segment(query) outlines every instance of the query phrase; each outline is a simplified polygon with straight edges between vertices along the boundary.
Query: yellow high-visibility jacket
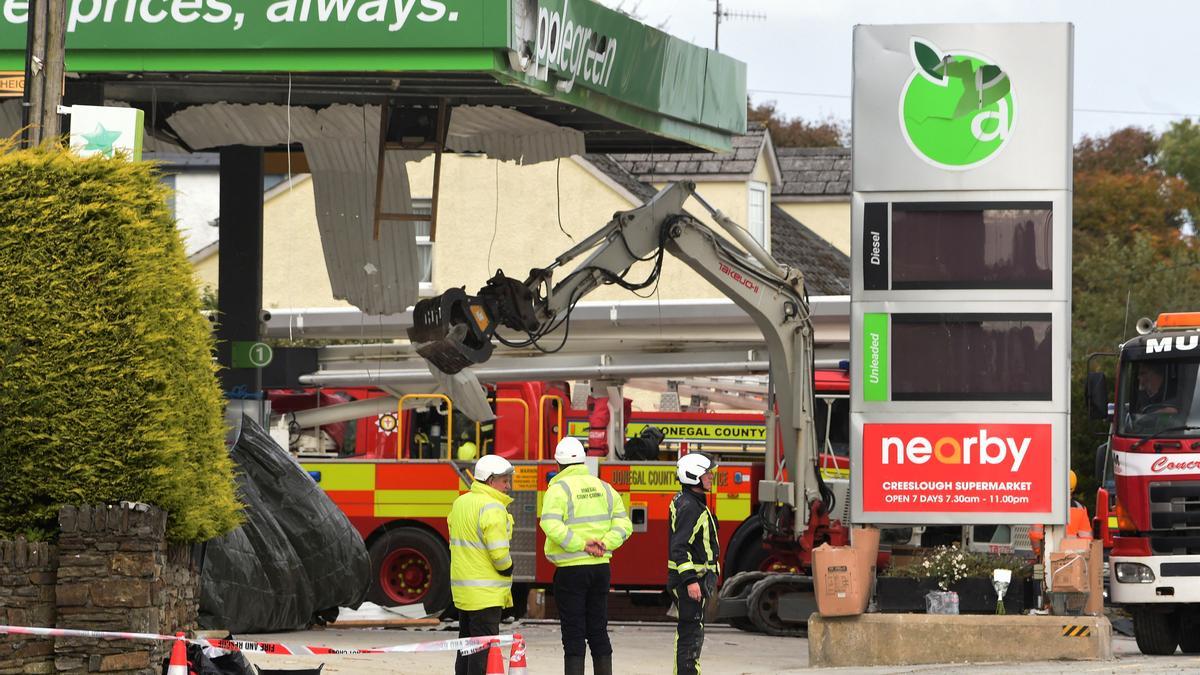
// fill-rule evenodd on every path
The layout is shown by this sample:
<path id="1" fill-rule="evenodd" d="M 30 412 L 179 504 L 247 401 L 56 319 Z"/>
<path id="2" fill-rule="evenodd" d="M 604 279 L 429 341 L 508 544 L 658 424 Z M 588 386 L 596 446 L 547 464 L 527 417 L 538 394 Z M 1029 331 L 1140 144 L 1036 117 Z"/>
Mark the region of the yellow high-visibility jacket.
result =
<path id="1" fill-rule="evenodd" d="M 451 563 L 450 576 L 453 601 L 458 609 L 470 611 L 493 607 L 509 608 L 513 604 L 511 592 L 513 562 L 509 551 L 513 528 L 513 517 L 506 511 L 513 498 L 477 480 L 472 485 L 470 491 L 461 495 L 454 501 L 448 519 L 450 538 Z"/>
<path id="2" fill-rule="evenodd" d="M 558 567 L 608 563 L 613 551 L 626 541 L 632 532 L 632 525 L 621 497 L 608 483 L 589 474 L 585 465 L 579 464 L 564 468 L 551 480 L 543 499 L 540 527 L 546 535 L 544 551 L 547 559 Z M 604 556 L 594 557 L 583 550 L 589 540 L 601 540 L 606 548 Z"/>

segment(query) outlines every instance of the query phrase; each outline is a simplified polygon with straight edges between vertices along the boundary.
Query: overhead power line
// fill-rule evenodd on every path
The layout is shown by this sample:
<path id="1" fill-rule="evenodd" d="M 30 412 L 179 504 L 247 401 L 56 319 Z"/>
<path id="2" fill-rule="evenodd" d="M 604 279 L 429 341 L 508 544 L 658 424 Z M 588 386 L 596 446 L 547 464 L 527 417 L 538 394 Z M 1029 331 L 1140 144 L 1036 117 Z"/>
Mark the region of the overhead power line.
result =
<path id="1" fill-rule="evenodd" d="M 1085 108 L 1075 107 L 1072 112 L 1078 112 L 1102 114 L 1111 114 L 1174 117 L 1178 118 L 1195 117 L 1200 118 L 1200 112 L 1182 112 L 1092 108 Z M 746 89 L 750 93 L 825 98 L 842 99 L 846 100 L 851 99 L 851 95 L 845 94 L 838 94 L 767 89 Z"/>

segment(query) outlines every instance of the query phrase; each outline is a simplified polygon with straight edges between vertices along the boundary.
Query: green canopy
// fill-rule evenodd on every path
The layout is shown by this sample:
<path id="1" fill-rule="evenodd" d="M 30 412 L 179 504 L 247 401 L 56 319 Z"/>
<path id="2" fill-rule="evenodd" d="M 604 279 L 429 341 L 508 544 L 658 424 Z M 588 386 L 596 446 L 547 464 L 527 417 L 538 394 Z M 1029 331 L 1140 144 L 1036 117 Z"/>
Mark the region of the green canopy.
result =
<path id="1" fill-rule="evenodd" d="M 67 48 L 68 93 L 79 82 L 101 87 L 104 99 L 151 104 L 148 121 L 188 105 L 215 102 L 316 104 L 377 102 L 385 97 L 417 105 L 447 101 L 453 105 L 498 105 L 584 132 L 589 151 L 612 152 L 702 148 L 728 151 L 731 136 L 746 131 L 745 64 L 683 41 L 587 0 L 73 0 L 68 3 Z M 28 0 L 0 0 L 0 70 L 23 70 Z"/>

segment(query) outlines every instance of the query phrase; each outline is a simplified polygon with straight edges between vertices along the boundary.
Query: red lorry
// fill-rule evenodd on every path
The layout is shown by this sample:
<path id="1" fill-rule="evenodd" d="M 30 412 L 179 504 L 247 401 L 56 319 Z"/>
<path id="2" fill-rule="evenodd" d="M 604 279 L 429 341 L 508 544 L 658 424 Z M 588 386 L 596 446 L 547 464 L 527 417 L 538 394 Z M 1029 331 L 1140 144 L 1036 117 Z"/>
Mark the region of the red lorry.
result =
<path id="1" fill-rule="evenodd" d="M 1109 584 L 1111 601 L 1132 613 L 1138 648 L 1146 654 L 1200 653 L 1200 388 L 1200 313 L 1163 313 L 1153 322 L 1143 318 L 1138 325 L 1140 334 L 1119 347 L 1115 405 L 1108 407 L 1108 389 L 1102 372 L 1089 375 L 1087 398 L 1090 416 L 1110 420 L 1108 442 L 1099 448 L 1097 465 L 1103 487 L 1098 491 L 1096 525 L 1109 550 Z"/>

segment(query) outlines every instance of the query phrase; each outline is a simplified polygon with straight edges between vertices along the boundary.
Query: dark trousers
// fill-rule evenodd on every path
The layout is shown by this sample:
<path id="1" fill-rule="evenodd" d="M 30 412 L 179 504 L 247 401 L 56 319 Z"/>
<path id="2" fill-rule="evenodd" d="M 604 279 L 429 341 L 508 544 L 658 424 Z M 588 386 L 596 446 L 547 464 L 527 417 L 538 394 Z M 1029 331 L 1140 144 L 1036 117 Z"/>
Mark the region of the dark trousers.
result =
<path id="1" fill-rule="evenodd" d="M 554 597 L 560 618 L 563 648 L 565 657 L 586 657 L 585 639 L 593 657 L 613 654 L 611 644 L 607 631 L 607 603 L 611 576 L 609 563 L 556 568 L 554 579 Z"/>
<path id="2" fill-rule="evenodd" d="M 671 589 L 678 612 L 675 650 L 676 658 L 674 675 L 698 675 L 700 671 L 700 659 L 704 638 L 704 619 L 706 607 L 715 588 L 715 575 L 708 574 L 701 580 L 702 598 L 699 602 L 692 600 L 688 594 L 686 586 L 681 585 Z"/>
<path id="3" fill-rule="evenodd" d="M 477 637 L 499 635 L 502 607 L 490 607 L 479 610 L 469 611 L 459 610 L 459 616 L 460 628 L 458 637 Z M 488 652 L 487 648 L 464 657 L 461 653 L 457 655 L 455 663 L 455 675 L 485 675 Z"/>

